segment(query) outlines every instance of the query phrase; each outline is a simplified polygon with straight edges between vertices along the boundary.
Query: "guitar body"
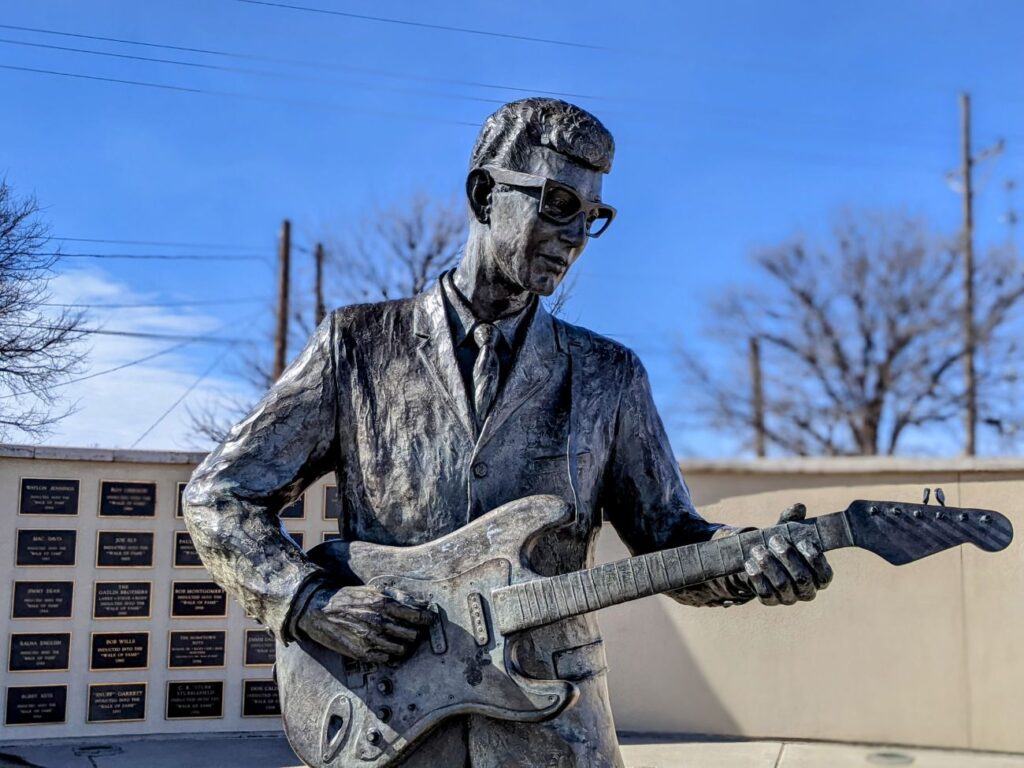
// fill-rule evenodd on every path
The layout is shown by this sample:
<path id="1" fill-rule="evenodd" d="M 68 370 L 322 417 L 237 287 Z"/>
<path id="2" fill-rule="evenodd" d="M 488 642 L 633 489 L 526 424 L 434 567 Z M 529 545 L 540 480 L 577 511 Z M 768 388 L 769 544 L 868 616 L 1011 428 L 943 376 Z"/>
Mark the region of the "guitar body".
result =
<path id="1" fill-rule="evenodd" d="M 511 721 L 538 722 L 555 716 L 573 702 L 577 691 L 569 681 L 528 679 L 515 665 L 514 636 L 507 638 L 495 630 L 490 597 L 493 590 L 540 577 L 525 565 L 524 550 L 535 536 L 567 521 L 571 509 L 557 496 L 533 496 L 497 508 L 448 536 L 415 547 L 392 547 L 360 542 L 327 542 L 310 551 L 310 557 L 348 585 L 361 584 L 398 589 L 430 603 L 437 616 L 427 635 L 410 657 L 397 664 L 358 664 L 312 642 L 300 641 L 277 647 L 276 673 L 280 691 L 284 727 L 291 746 L 307 765 L 317 768 L 383 768 L 397 762 L 420 739 L 444 719 L 453 715 L 478 714 Z"/>

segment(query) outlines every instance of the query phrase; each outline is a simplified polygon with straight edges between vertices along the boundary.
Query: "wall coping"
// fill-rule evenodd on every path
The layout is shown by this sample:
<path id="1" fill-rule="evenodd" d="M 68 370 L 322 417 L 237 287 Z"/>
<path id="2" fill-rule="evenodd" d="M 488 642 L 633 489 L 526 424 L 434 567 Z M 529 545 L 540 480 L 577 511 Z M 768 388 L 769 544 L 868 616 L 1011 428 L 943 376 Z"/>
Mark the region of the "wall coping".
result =
<path id="1" fill-rule="evenodd" d="M 89 448 L 52 446 L 37 446 L 6 444 L 0 444 L 0 458 L 8 458 L 81 461 L 187 465 L 197 465 L 206 457 L 206 451 L 178 451 Z"/>
<path id="2" fill-rule="evenodd" d="M 897 457 L 804 457 L 777 459 L 681 459 L 680 465 L 684 473 L 747 475 L 835 475 L 926 474 L 1024 472 L 1024 457 L 941 457 L 919 458 Z"/>
<path id="3" fill-rule="evenodd" d="M 757 459 L 681 459 L 680 465 L 684 473 L 742 475 L 834 474 L 847 475 L 920 473 L 927 474 L 1013 472 L 1024 472 L 1024 457 L 968 457 L 922 458 L 892 457 L 817 457 L 811 458 Z M 201 451 L 141 450 L 0 444 L 0 458 L 190 465 L 198 465 L 207 454 Z"/>

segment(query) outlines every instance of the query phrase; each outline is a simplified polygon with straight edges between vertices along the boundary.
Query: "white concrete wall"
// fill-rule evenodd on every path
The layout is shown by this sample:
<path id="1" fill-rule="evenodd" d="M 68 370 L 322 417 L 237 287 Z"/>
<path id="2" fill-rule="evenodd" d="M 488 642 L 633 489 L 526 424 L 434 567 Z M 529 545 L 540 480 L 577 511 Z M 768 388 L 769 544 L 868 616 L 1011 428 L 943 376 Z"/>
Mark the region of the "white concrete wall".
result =
<path id="1" fill-rule="evenodd" d="M 752 605 L 728 609 L 694 609 L 657 597 L 607 610 L 601 617 L 611 665 L 610 682 L 618 728 L 628 731 L 824 739 L 1023 751 L 1024 661 L 1017 652 L 1024 627 L 1024 602 L 1017 595 L 1024 579 L 1018 544 L 994 556 L 967 547 L 896 569 L 867 552 L 846 550 L 831 554 L 837 579 L 816 601 L 790 608 Z M 2 686 L 68 682 L 68 721 L 65 725 L 4 728 L 0 740 L 90 734 L 269 730 L 279 728 L 278 720 L 241 719 L 241 680 L 268 677 L 269 670 L 242 667 L 242 631 L 254 625 L 232 604 L 227 621 L 169 619 L 170 579 L 199 577 L 196 571 L 177 572 L 171 565 L 173 531 L 185 528 L 173 513 L 177 482 L 187 480 L 198 455 L 3 448 L 0 452 L 0 513 L 8 522 L 10 544 L 0 556 L 0 579 L 76 578 L 71 672 L 8 673 L 2 662 Z M 708 519 L 746 525 L 768 526 L 787 505 L 802 500 L 813 515 L 839 510 L 856 498 L 919 500 L 922 486 L 943 486 L 949 504 L 994 508 L 1024 526 L 1017 499 L 1024 493 L 1024 461 L 846 461 L 683 463 L 697 505 Z M 147 721 L 117 725 L 85 724 L 86 684 L 110 679 L 150 681 Z M 89 631 L 109 628 L 151 631 L 151 666 L 146 672 L 88 673 Z M 14 528 L 69 527 L 79 527 L 78 563 L 74 569 L 14 569 Z M 151 621 L 95 622 L 90 619 L 93 579 L 154 579 L 154 609 Z M 98 527 L 155 530 L 157 559 L 151 572 L 93 571 L 95 532 Z M 168 629 L 227 627 L 227 668 L 214 671 L 168 671 L 165 664 Z M 225 718 L 218 720 L 164 721 L 164 687 L 168 679 L 223 679 L 226 683 Z M 82 480 L 78 518 L 17 516 L 20 477 L 67 477 Z M 154 480 L 159 484 L 156 519 L 115 521 L 97 518 L 99 479 Z M 304 531 L 308 547 L 335 524 L 322 519 L 323 479 L 306 496 L 306 519 L 287 522 L 289 530 Z M 610 528 L 600 537 L 600 559 L 609 560 L 626 554 Z M 60 631 L 55 621 L 7 621 L 7 631 Z M 0 591 L 0 616 L 10 617 L 11 586 Z"/>

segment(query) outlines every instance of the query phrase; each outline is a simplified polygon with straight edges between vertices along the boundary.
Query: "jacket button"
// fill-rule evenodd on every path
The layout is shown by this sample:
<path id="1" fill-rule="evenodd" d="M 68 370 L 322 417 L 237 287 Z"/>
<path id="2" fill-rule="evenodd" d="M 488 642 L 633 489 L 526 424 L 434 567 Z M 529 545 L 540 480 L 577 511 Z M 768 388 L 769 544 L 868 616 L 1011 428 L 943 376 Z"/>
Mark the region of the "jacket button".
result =
<path id="1" fill-rule="evenodd" d="M 478 462 L 473 465 L 472 469 L 473 473 L 476 478 L 485 478 L 488 473 L 488 465 L 484 462 Z"/>

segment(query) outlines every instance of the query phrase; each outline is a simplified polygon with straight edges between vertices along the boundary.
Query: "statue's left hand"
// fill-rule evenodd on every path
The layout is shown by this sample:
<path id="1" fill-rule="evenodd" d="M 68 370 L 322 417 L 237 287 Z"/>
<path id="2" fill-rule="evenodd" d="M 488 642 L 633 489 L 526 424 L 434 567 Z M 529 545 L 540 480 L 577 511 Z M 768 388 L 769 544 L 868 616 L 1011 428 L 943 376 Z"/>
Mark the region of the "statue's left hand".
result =
<path id="1" fill-rule="evenodd" d="M 818 591 L 827 587 L 833 578 L 833 572 L 823 552 L 811 541 L 802 540 L 794 544 L 783 536 L 776 535 L 769 539 L 768 546 L 758 545 L 751 549 L 750 557 L 745 563 L 745 572 L 750 586 L 764 605 L 792 605 L 799 601 L 813 600 Z M 779 523 L 802 521 L 806 515 L 806 507 L 799 503 L 791 506 L 780 516 Z"/>

